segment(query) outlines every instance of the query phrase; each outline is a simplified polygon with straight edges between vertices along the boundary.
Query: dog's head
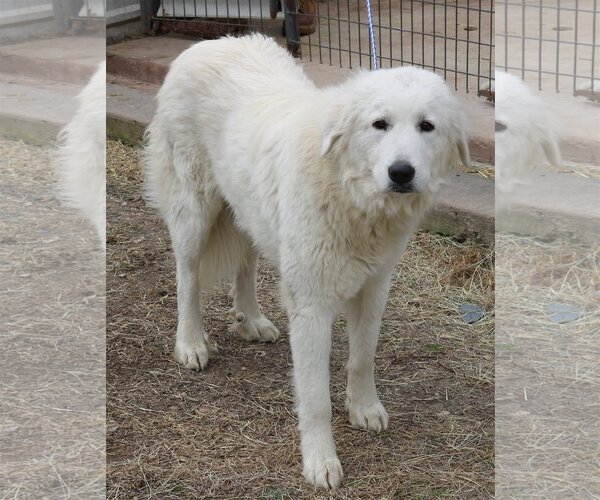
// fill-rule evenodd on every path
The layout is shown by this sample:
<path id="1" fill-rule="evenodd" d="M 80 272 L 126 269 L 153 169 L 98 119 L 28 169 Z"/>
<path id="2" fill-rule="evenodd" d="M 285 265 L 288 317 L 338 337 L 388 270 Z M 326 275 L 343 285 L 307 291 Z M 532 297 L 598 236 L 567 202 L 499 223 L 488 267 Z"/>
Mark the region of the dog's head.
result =
<path id="1" fill-rule="evenodd" d="M 557 126 L 547 104 L 520 79 L 513 75 L 496 70 L 495 92 L 496 138 L 495 150 L 496 154 L 496 180 L 499 188 L 509 190 L 518 183 L 521 177 L 534 167 L 539 166 L 547 162 L 554 166 L 560 166 L 560 153 L 558 142 Z"/>
<path id="2" fill-rule="evenodd" d="M 403 197 L 408 193 L 432 193 L 438 190 L 446 171 L 461 160 L 469 165 L 466 121 L 462 110 L 442 78 L 432 72 L 410 67 L 363 72 L 335 91 L 329 92 L 331 102 L 324 117 L 321 155 L 335 157 L 343 179 L 362 199 Z"/>

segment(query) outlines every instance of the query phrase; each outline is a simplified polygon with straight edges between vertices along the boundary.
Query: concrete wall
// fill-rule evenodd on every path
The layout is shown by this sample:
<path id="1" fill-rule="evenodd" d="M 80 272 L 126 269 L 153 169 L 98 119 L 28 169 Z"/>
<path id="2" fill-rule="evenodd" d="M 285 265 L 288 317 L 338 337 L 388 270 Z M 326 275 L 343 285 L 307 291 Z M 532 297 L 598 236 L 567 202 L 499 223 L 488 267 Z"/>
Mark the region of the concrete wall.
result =
<path id="1" fill-rule="evenodd" d="M 56 25 L 54 19 L 52 0 L 0 0 L 0 45 L 18 42 L 32 37 L 47 36 L 56 32 Z"/>
<path id="2" fill-rule="evenodd" d="M 0 28 L 6 27 L 20 23 L 31 22 L 38 22 L 45 19 L 53 19 L 53 7 L 52 0 L 0 0 Z"/>
<path id="3" fill-rule="evenodd" d="M 140 15 L 140 4 L 139 0 L 106 0 L 107 14 L 107 27 L 113 25 L 126 22 L 131 22 L 134 20 L 139 19 Z"/>

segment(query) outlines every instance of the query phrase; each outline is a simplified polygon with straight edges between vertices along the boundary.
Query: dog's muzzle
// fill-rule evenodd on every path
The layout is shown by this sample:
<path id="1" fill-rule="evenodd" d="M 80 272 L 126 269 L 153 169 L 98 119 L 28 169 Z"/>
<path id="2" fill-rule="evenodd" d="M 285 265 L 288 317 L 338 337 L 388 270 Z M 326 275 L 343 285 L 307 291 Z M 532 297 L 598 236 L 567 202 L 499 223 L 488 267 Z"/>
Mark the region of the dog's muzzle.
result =
<path id="1" fill-rule="evenodd" d="M 399 193 L 412 193 L 416 192 L 414 188 L 412 181 L 411 183 L 401 184 L 390 183 L 389 190 L 390 192 Z"/>
<path id="2" fill-rule="evenodd" d="M 391 192 L 404 193 L 410 193 L 414 192 L 413 180 L 415 175 L 415 169 L 409 162 L 399 161 L 391 165 L 388 169 L 388 176 L 390 180 L 389 189 Z"/>

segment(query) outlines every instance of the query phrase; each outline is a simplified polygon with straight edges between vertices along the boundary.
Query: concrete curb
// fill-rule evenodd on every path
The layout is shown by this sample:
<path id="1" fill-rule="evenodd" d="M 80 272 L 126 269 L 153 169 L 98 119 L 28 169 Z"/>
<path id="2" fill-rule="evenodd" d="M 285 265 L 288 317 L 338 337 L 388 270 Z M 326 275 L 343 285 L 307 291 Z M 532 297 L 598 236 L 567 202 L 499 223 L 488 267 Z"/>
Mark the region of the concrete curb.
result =
<path id="1" fill-rule="evenodd" d="M 495 187 L 494 182 L 477 175 L 460 172 L 454 172 L 440 193 L 438 202 L 425 221 L 423 226 L 430 231 L 454 237 L 459 240 L 469 239 L 491 245 L 495 242 L 495 220 L 494 193 Z"/>
<path id="2" fill-rule="evenodd" d="M 93 74 L 98 63 L 105 57 L 105 44 L 104 39 L 97 37 L 60 37 L 32 40 L 0 47 L 0 68 L 4 74 L 22 75 L 37 79 L 71 83 L 82 85 L 86 83 Z"/>
<path id="3" fill-rule="evenodd" d="M 113 114 L 107 114 L 106 130 L 108 138 L 119 140 L 125 144 L 131 146 L 138 146 L 142 144 L 146 125 L 124 116 L 120 116 Z"/>
<path id="4" fill-rule="evenodd" d="M 594 140 L 585 141 L 574 139 L 566 139 L 559 142 L 562 158 L 574 163 L 581 163 L 593 165 L 600 165 L 600 141 L 592 141 Z"/>
<path id="5" fill-rule="evenodd" d="M 3 73 L 18 74 L 34 78 L 79 84 L 84 85 L 91 77 L 96 69 L 95 66 L 72 65 L 67 61 L 47 61 L 21 56 L 17 57 L 0 53 L 0 64 Z"/>
<path id="6" fill-rule="evenodd" d="M 98 63 L 105 58 L 106 46 L 103 37 L 83 36 L 49 36 L 0 46 L 0 93 L 2 97 L 2 108 L 0 112 L 0 134 L 5 137 L 22 140 L 36 145 L 53 143 L 60 129 L 67 124 L 77 109 L 76 97 L 95 71 Z"/>
<path id="7" fill-rule="evenodd" d="M 156 63 L 150 60 L 131 58 L 117 54 L 114 54 L 107 50 L 107 73 L 116 75 L 120 75 L 127 78 L 155 85 L 161 85 L 170 67 L 166 64 Z"/>
<path id="8" fill-rule="evenodd" d="M 46 121 L 39 119 L 27 119 L 22 117 L 5 114 L 0 114 L 0 137 L 7 139 L 17 140 L 21 140 L 29 144 L 38 145 L 46 145 L 54 143 L 59 132 L 63 125 Z"/>
<path id="9" fill-rule="evenodd" d="M 533 174 L 522 184 L 517 186 L 513 193 L 497 195 L 496 225 L 498 232 L 532 236 L 544 241 L 550 241 L 558 239 L 597 246 L 600 242 L 600 182 L 590 179 L 586 179 L 567 174 L 547 172 Z"/>
<path id="10" fill-rule="evenodd" d="M 53 143 L 60 129 L 66 125 L 75 112 L 77 105 L 75 98 L 81 89 L 78 85 L 68 83 L 37 80 L 19 75 L 12 75 L 0 74 L 0 92 L 3 98 L 0 113 L 0 135 L 7 138 L 15 139 L 38 145 Z"/>

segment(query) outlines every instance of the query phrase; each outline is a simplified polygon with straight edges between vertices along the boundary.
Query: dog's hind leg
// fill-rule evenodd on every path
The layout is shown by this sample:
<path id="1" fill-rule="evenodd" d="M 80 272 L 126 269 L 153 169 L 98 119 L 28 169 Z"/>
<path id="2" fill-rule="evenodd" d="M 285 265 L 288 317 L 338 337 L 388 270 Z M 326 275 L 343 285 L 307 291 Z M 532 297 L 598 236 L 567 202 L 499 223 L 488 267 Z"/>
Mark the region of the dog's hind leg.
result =
<path id="1" fill-rule="evenodd" d="M 176 260 L 177 297 L 178 307 L 178 323 L 174 356 L 175 360 L 185 367 L 191 369 L 202 370 L 208 365 L 210 351 L 215 349 L 209 344 L 208 336 L 203 327 L 200 300 L 200 292 L 201 284 L 199 278 L 200 261 L 210 235 L 211 229 L 222 207 L 221 201 L 212 196 L 206 196 L 201 205 L 195 197 L 180 198 L 177 206 L 173 208 L 171 216 L 167 218 Z"/>
<path id="2" fill-rule="evenodd" d="M 245 262 L 239 269 L 234 281 L 231 292 L 234 301 L 234 305 L 230 312 L 230 315 L 234 321 L 231 329 L 236 332 L 243 338 L 247 340 L 265 342 L 275 342 L 279 337 L 279 332 L 275 326 L 265 317 L 261 313 L 257 299 L 256 290 L 256 278 L 257 256 L 256 251 L 249 245 Z"/>

